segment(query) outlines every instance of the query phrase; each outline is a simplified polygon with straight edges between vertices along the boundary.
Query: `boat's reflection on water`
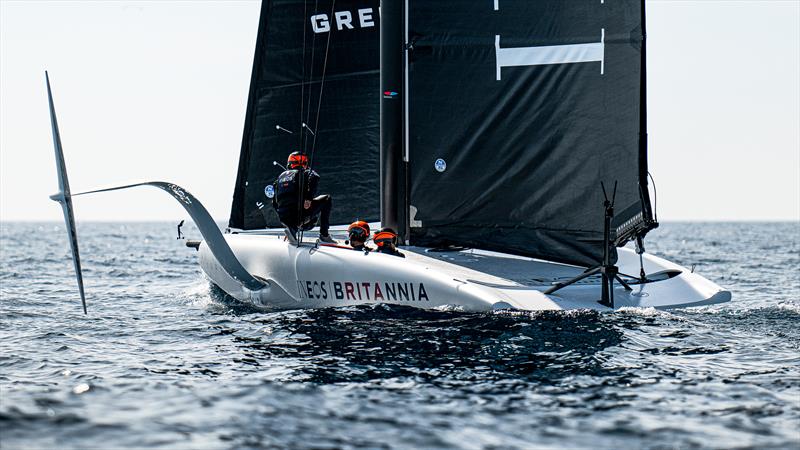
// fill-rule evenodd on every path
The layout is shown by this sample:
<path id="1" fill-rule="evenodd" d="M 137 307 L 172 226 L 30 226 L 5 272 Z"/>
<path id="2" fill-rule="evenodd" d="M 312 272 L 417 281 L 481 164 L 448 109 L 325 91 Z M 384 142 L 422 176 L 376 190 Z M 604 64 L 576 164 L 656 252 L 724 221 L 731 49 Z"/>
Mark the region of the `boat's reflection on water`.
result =
<path id="1" fill-rule="evenodd" d="M 596 311 L 573 311 L 469 313 L 425 310 L 405 306 L 387 305 L 362 305 L 350 307 L 254 314 L 252 310 L 239 308 L 227 310 L 263 330 L 258 336 L 242 336 L 239 332 L 234 339 L 245 358 L 261 366 L 285 365 L 293 368 L 297 380 L 321 383 L 360 382 L 409 376 L 421 382 L 474 382 L 509 379 L 551 383 L 564 378 L 583 375 L 617 377 L 619 370 L 604 366 L 601 350 L 621 344 L 623 331 Z"/>

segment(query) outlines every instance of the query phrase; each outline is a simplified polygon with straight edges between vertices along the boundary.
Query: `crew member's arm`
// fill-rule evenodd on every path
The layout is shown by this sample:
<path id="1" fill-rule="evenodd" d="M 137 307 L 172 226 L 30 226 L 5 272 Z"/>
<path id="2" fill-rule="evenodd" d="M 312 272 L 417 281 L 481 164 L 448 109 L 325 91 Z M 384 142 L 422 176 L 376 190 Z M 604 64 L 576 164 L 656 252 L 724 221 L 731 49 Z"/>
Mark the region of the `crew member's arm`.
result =
<path id="1" fill-rule="evenodd" d="M 272 183 L 273 191 L 272 204 L 273 208 L 277 210 L 278 206 L 277 200 L 278 196 L 277 193 L 277 180 Z"/>
<path id="2" fill-rule="evenodd" d="M 313 199 L 317 194 L 320 177 L 315 171 L 309 169 L 308 173 L 308 177 L 306 185 L 307 185 L 307 199 Z"/>
<path id="3" fill-rule="evenodd" d="M 311 206 L 311 200 L 313 200 L 316 195 L 320 176 L 313 170 L 308 170 L 304 173 L 306 177 L 305 182 L 304 205 L 304 209 L 309 209 Z"/>

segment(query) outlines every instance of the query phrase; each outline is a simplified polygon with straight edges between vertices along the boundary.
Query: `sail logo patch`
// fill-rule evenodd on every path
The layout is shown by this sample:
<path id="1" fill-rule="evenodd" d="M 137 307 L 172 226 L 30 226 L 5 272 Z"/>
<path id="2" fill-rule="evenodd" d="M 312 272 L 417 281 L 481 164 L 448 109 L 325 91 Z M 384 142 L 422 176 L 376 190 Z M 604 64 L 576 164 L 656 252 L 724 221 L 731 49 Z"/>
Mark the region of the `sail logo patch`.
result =
<path id="1" fill-rule="evenodd" d="M 323 33 L 331 31 L 331 22 L 334 22 L 337 30 L 341 31 L 345 29 L 364 28 L 374 27 L 375 25 L 373 14 L 374 14 L 373 8 L 365 8 L 356 10 L 356 15 L 349 11 L 335 11 L 332 19 L 326 14 L 319 14 L 311 16 L 310 19 L 314 33 Z"/>
<path id="2" fill-rule="evenodd" d="M 500 35 L 495 35 L 496 77 L 497 82 L 501 80 L 501 68 L 505 67 L 551 65 L 596 62 L 600 62 L 600 74 L 604 75 L 605 61 L 605 29 L 601 28 L 599 42 L 595 42 L 576 44 L 511 48 L 500 48 Z"/>
<path id="3" fill-rule="evenodd" d="M 398 96 L 399 94 L 399 93 L 395 91 L 388 90 L 383 92 L 383 97 L 386 98 L 394 98 Z"/>

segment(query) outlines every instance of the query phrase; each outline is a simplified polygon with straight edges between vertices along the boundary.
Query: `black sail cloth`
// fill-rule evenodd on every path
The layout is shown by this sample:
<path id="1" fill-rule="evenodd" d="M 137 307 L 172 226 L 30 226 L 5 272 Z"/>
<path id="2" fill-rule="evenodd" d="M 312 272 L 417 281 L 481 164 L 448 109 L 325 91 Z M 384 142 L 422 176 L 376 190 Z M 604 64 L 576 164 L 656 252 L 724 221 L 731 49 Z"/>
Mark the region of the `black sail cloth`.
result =
<path id="1" fill-rule="evenodd" d="M 635 216 L 650 219 L 646 177 L 646 153 L 639 148 L 643 97 L 643 13 L 641 0 L 498 0 L 493 2 L 441 1 L 411 1 L 409 13 L 410 62 L 409 115 L 410 242 L 415 245 L 430 246 L 452 244 L 495 250 L 582 265 L 595 265 L 602 260 L 603 197 L 600 185 L 603 181 L 609 191 L 617 183 L 615 222 L 621 223 Z M 523 49 L 514 54 L 503 49 Z"/>
<path id="2" fill-rule="evenodd" d="M 273 165 L 274 160 L 284 165 L 290 152 L 300 150 L 313 156 L 313 168 L 321 174 L 320 193 L 332 194 L 336 205 L 331 218 L 332 223 L 348 223 L 357 218 L 374 222 L 379 216 L 378 154 L 379 132 L 379 2 L 375 0 L 337 0 L 332 11 L 333 1 L 263 0 L 239 165 L 229 223 L 230 228 L 251 229 L 281 226 L 267 193 L 267 188 L 284 169 Z M 313 135 L 301 131 L 301 122 L 307 122 L 317 135 L 315 144 Z M 290 134 L 276 129 L 277 124 L 294 132 Z M 324 89 L 322 85 L 323 69 L 325 74 Z"/>

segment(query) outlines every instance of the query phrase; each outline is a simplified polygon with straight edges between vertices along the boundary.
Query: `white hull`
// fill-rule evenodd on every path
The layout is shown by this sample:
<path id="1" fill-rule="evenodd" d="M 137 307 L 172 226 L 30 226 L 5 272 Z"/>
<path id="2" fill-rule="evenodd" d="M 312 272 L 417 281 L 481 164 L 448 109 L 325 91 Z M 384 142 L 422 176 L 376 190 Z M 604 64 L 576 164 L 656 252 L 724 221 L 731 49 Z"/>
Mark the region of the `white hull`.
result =
<path id="1" fill-rule="evenodd" d="M 249 273 L 268 282 L 266 287 L 257 291 L 249 290 L 225 271 L 205 245 L 199 245 L 199 263 L 212 282 L 236 299 L 270 309 L 294 309 L 376 303 L 401 304 L 424 308 L 454 307 L 467 311 L 513 308 L 523 310 L 588 309 L 608 310 L 599 303 L 600 291 L 599 278 L 589 278 L 547 296 L 542 293 L 556 281 L 564 281 L 581 273 L 582 268 L 521 257 L 480 251 L 431 252 L 424 248 L 404 247 L 405 259 L 373 252 L 367 254 L 344 248 L 304 243 L 299 247 L 288 244 L 281 235 L 226 234 L 225 238 L 239 261 Z M 678 265 L 657 257 L 644 254 L 644 267 L 648 277 L 658 280 L 631 286 L 633 291 L 627 291 L 618 283 L 614 284 L 615 307 L 641 307 L 672 308 L 704 305 L 729 301 L 731 294 L 712 282 Z M 639 274 L 639 257 L 631 249 L 620 248 L 618 264 L 621 274 Z"/>

